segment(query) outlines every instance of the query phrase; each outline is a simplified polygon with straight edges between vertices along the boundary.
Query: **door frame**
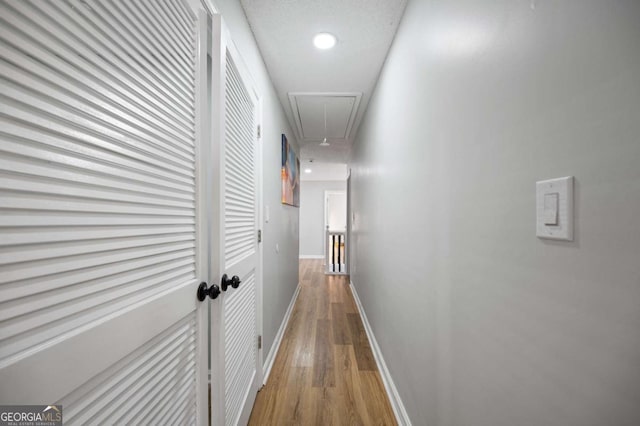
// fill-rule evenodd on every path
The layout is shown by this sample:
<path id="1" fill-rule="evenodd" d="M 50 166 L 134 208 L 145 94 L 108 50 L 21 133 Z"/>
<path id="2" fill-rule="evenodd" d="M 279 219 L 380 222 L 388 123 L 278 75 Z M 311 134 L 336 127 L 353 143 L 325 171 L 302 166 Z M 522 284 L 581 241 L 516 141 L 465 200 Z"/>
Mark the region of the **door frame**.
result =
<path id="1" fill-rule="evenodd" d="M 346 225 L 346 239 L 345 243 L 346 265 L 346 273 L 350 274 L 351 255 L 350 250 L 350 246 L 352 223 L 351 195 L 351 168 L 348 168 L 348 172 L 346 182 L 346 208 L 347 212 Z"/>
<path id="2" fill-rule="evenodd" d="M 261 343 L 258 347 L 257 355 L 259 367 L 257 371 L 257 377 L 260 388 L 264 382 L 264 367 L 263 350 L 264 348 L 263 317 L 263 242 L 265 237 L 264 232 L 264 197 L 263 184 L 264 180 L 263 175 L 263 136 L 264 132 L 263 125 L 263 98 L 258 94 L 256 110 L 257 125 L 260 130 L 257 139 L 257 170 L 258 182 L 257 186 L 258 194 L 258 220 L 257 229 L 261 234 L 261 238 L 257 244 L 258 256 L 258 261 L 256 273 L 256 278 L 257 328 L 257 332 Z M 254 89 L 258 87 L 252 82 Z"/>
<path id="3" fill-rule="evenodd" d="M 323 212 L 324 210 L 323 233 L 323 257 L 326 261 L 326 254 L 327 245 L 326 234 L 328 223 L 328 202 L 329 196 L 334 195 L 343 195 L 344 193 L 346 199 L 347 194 L 347 190 L 324 190 L 324 205 Z"/>
<path id="4" fill-rule="evenodd" d="M 192 4 L 198 15 L 198 33 L 195 90 L 196 94 L 195 117 L 196 165 L 197 169 L 196 180 L 196 246 L 198 250 L 196 258 L 196 272 L 201 281 L 212 284 L 211 278 L 208 274 L 208 259 L 210 246 L 209 241 L 210 224 L 208 219 L 211 208 L 210 198 L 206 196 L 209 190 L 209 182 L 211 182 L 211 171 L 207 163 L 209 151 L 207 143 L 210 139 L 205 112 L 209 112 L 208 87 L 207 45 L 208 35 L 208 11 L 201 7 L 196 9 Z M 196 399 L 198 406 L 198 416 L 199 422 L 210 421 L 209 415 L 210 395 L 208 387 L 210 378 L 209 364 L 210 356 L 209 351 L 210 343 L 209 320 L 210 300 L 206 297 L 197 313 L 197 340 L 200 344 L 197 353 L 198 364 L 197 369 L 199 373 L 196 378 Z"/>

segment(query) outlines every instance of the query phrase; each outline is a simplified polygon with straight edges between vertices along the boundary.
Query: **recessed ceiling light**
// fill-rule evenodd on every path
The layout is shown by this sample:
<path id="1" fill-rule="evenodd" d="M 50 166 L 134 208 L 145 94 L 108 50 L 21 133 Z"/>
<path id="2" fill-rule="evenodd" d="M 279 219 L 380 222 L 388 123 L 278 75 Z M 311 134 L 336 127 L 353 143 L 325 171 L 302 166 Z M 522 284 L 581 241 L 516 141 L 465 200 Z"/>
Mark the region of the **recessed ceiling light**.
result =
<path id="1" fill-rule="evenodd" d="M 312 169 L 308 168 L 303 171 L 306 173 L 311 173 L 312 171 Z"/>
<path id="2" fill-rule="evenodd" d="M 327 33 L 318 33 L 313 40 L 314 45 L 319 49 L 329 49 L 334 47 L 336 43 L 336 38 L 333 34 Z"/>

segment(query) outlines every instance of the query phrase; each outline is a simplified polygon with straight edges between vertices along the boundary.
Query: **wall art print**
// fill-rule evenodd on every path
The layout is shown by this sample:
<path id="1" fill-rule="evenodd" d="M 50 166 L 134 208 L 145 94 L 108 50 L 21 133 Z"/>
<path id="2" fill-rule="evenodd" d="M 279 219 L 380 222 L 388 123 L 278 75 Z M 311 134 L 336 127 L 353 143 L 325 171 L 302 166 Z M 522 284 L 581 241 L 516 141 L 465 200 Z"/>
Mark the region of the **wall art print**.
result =
<path id="1" fill-rule="evenodd" d="M 281 172 L 282 188 L 281 203 L 299 207 L 300 203 L 300 162 L 295 152 L 289 143 L 285 134 L 282 134 L 282 151 Z"/>

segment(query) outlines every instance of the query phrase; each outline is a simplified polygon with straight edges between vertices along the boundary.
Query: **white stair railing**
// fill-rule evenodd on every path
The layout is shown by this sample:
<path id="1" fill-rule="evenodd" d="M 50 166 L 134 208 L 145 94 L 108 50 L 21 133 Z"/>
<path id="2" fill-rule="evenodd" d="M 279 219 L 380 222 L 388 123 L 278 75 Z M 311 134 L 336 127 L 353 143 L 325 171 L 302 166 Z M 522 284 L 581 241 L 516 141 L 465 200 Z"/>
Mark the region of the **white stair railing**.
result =
<path id="1" fill-rule="evenodd" d="M 346 230 L 330 230 L 327 225 L 326 232 L 326 259 L 325 263 L 326 267 L 325 273 L 330 274 L 346 274 L 346 266 L 347 262 L 346 255 L 347 254 L 346 247 Z"/>

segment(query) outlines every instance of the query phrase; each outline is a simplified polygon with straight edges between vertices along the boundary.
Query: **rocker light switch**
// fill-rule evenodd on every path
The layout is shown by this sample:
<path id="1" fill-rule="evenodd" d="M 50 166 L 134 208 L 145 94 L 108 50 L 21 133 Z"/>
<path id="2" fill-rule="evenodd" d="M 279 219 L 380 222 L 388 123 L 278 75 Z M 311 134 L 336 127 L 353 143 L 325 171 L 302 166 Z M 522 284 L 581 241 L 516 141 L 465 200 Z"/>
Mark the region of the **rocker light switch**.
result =
<path id="1" fill-rule="evenodd" d="M 549 193 L 544 195 L 544 201 L 543 220 L 545 225 L 558 225 L 558 205 L 559 193 Z"/>
<path id="2" fill-rule="evenodd" d="M 572 176 L 536 182 L 536 235 L 540 238 L 573 241 L 573 188 L 574 180 Z"/>

